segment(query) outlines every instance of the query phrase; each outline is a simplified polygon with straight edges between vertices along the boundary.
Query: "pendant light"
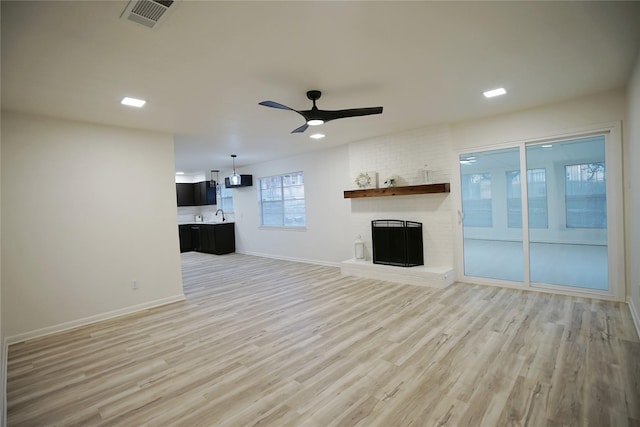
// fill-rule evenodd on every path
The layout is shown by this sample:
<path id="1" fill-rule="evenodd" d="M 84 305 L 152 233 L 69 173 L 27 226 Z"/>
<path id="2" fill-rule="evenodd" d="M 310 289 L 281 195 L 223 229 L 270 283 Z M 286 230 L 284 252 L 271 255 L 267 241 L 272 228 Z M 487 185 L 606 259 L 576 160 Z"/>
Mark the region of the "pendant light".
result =
<path id="1" fill-rule="evenodd" d="M 248 174 L 244 174 L 242 175 L 237 173 L 235 167 L 235 158 L 238 157 L 235 154 L 231 155 L 233 163 L 233 174 L 229 176 L 225 177 L 225 188 L 233 188 L 248 187 L 252 186 L 252 175 Z"/>
<path id="2" fill-rule="evenodd" d="M 238 156 L 232 153 L 231 158 L 232 156 L 233 168 L 233 173 L 229 178 L 230 183 L 233 185 L 240 185 L 241 181 L 241 177 L 240 175 L 236 173 L 235 166 L 235 158 Z"/>
<path id="3" fill-rule="evenodd" d="M 217 184 L 219 180 L 218 177 L 219 170 L 211 170 L 210 187 L 215 188 L 217 187 Z M 215 181 L 213 175 L 215 172 L 216 176 Z"/>

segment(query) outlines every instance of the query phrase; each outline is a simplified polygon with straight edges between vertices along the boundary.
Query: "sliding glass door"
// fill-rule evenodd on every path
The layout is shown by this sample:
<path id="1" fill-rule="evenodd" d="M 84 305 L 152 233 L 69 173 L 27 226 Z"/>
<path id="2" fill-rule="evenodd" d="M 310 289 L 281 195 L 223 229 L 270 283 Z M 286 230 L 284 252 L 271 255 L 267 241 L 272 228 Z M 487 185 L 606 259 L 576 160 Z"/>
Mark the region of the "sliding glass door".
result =
<path id="1" fill-rule="evenodd" d="M 530 279 L 532 283 L 557 285 L 608 291 L 608 261 L 605 138 L 600 136 L 544 144 L 526 145 L 527 169 L 546 170 L 547 191 L 546 196 L 548 224 L 542 227 L 533 219 L 539 216 L 542 206 L 539 188 L 530 184 L 528 190 L 529 220 L 529 249 Z"/>
<path id="2" fill-rule="evenodd" d="M 513 178 L 510 174 L 514 171 L 519 172 L 520 159 L 519 148 L 504 149 L 471 153 L 460 156 L 462 208 L 464 274 L 468 276 L 523 282 L 523 246 L 521 230 L 507 225 L 520 217 L 519 213 L 515 218 L 513 209 L 519 209 L 519 203 L 514 203 L 512 187 L 508 181 Z M 516 190 L 519 198 L 520 191 L 519 186 Z"/>
<path id="3" fill-rule="evenodd" d="M 548 143 L 522 144 L 511 148 L 466 153 L 459 156 L 461 192 L 462 252 L 464 276 L 507 281 L 523 284 L 528 287 L 566 287 L 600 291 L 609 291 L 608 268 L 607 166 L 605 156 L 605 135 L 599 135 Z"/>

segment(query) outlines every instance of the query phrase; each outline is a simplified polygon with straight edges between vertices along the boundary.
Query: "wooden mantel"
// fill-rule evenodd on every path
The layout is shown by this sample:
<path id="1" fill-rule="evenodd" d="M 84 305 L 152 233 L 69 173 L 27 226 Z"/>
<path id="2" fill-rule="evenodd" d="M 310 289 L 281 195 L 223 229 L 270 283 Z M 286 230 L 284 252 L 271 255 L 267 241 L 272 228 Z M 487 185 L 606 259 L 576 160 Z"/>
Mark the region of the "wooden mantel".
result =
<path id="1" fill-rule="evenodd" d="M 381 188 L 344 191 L 344 198 L 354 198 L 372 197 L 393 196 L 423 194 L 444 193 L 450 193 L 450 183 L 440 183 L 438 184 L 430 184 L 406 186 Z"/>

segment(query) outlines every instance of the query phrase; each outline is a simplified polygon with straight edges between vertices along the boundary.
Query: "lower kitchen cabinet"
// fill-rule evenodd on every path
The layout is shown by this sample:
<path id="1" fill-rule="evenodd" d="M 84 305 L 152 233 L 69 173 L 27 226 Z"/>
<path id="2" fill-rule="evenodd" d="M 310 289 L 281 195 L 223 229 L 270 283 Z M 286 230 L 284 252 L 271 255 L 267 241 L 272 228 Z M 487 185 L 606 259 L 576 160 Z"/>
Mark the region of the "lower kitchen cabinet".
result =
<path id="1" fill-rule="evenodd" d="M 191 225 L 179 225 L 179 230 L 180 252 L 186 252 L 195 250 L 192 240 L 192 230 Z"/>
<path id="2" fill-rule="evenodd" d="M 235 234 L 234 223 L 219 223 L 221 224 L 209 225 L 205 224 L 200 226 L 200 245 L 197 250 L 201 252 L 216 254 L 220 255 L 235 252 Z"/>
<path id="3" fill-rule="evenodd" d="M 227 224 L 219 224 L 214 226 L 215 230 L 215 252 L 212 253 L 221 254 L 231 253 L 235 252 L 235 223 L 229 223 Z"/>
<path id="4" fill-rule="evenodd" d="M 201 252 L 220 255 L 235 252 L 235 232 L 234 223 L 221 223 L 217 224 L 192 224 L 179 226 L 180 236 L 180 246 L 181 252 L 194 250 Z"/>

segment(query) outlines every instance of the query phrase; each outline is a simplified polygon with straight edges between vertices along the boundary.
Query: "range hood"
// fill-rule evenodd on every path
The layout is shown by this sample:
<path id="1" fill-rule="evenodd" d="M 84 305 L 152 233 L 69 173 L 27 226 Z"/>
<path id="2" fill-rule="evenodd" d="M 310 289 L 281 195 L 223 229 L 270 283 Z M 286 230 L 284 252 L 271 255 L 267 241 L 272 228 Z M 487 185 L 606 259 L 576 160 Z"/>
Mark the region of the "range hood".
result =
<path id="1" fill-rule="evenodd" d="M 233 174 L 230 176 L 225 178 L 225 188 L 232 188 L 245 187 L 252 186 L 252 175 L 241 175 L 236 173 L 235 166 L 235 159 L 238 155 L 232 154 L 233 168 Z"/>

